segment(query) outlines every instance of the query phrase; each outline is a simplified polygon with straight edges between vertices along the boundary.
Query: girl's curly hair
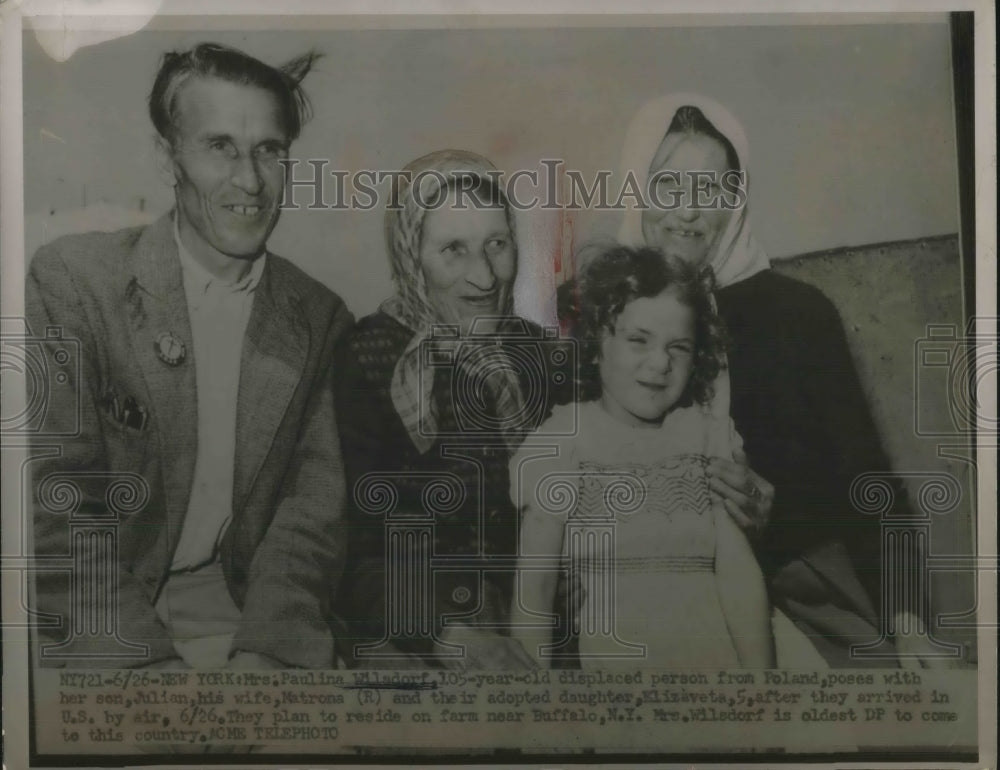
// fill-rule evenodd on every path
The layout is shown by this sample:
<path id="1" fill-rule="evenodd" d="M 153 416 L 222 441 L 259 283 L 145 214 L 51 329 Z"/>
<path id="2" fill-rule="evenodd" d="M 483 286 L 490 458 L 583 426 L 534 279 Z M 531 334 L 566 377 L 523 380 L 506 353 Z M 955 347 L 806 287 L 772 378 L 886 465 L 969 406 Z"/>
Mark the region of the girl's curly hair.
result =
<path id="1" fill-rule="evenodd" d="M 711 295 L 715 287 L 714 274 L 709 267 L 699 268 L 679 258 L 667 255 L 652 247 L 635 248 L 614 244 L 600 249 L 575 278 L 561 285 L 557 291 L 557 310 L 562 328 L 579 344 L 579 393 L 583 400 L 597 399 L 602 394 L 599 366 L 601 344 L 604 334 L 614 334 L 617 319 L 627 304 L 639 298 L 654 297 L 668 290 L 682 303 L 694 311 L 695 338 L 692 376 L 678 406 L 708 403 L 713 396 L 713 384 L 720 371 L 725 368 L 728 337 L 724 324 L 714 309 Z"/>

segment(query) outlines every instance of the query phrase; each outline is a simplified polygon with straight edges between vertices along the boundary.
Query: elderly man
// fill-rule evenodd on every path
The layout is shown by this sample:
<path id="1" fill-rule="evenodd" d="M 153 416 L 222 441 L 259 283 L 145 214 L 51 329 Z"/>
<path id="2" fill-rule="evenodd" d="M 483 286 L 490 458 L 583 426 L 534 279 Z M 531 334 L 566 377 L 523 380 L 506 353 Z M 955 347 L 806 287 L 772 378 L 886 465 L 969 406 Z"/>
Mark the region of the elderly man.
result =
<path id="1" fill-rule="evenodd" d="M 39 560 L 74 554 L 73 572 L 41 571 L 36 582 L 36 607 L 61 619 L 61 625 L 42 634 L 41 661 L 85 666 L 330 667 L 335 663 L 327 611 L 344 556 L 344 484 L 332 399 L 332 355 L 337 340 L 353 321 L 340 299 L 287 261 L 266 251 L 266 242 L 277 221 L 286 178 L 282 162 L 309 111 L 300 83 L 316 57 L 310 53 L 277 70 L 239 51 L 212 43 L 165 55 L 149 99 L 159 168 L 175 192 L 176 209 L 148 227 L 67 237 L 41 249 L 31 263 L 26 299 L 31 329 L 56 328 L 80 344 L 79 377 L 71 373 L 69 393 L 52 393 L 43 434 L 76 433 L 57 454 L 34 462 L 34 541 Z M 45 480 L 68 477 L 81 496 L 74 511 L 107 512 L 106 481 L 116 476 L 139 481 L 147 504 L 117 521 L 115 564 L 103 572 L 99 557 L 70 537 L 70 516 L 53 512 Z M 86 626 L 101 601 L 116 624 L 116 657 L 107 658 L 107 634 L 88 632 Z"/>

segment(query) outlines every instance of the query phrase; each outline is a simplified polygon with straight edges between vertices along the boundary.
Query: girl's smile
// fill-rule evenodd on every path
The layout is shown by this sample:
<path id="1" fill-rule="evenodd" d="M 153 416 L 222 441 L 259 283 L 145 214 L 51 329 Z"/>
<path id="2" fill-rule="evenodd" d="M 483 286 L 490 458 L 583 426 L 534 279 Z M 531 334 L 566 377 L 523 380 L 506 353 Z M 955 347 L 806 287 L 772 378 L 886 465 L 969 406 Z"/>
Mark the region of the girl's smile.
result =
<path id="1" fill-rule="evenodd" d="M 669 289 L 654 297 L 642 297 L 629 302 L 616 319 L 614 329 L 606 331 L 602 339 L 599 366 L 602 388 L 601 403 L 608 413 L 627 424 L 639 427 L 659 427 L 666 414 L 681 400 L 693 369 L 694 333 L 694 314 L 691 308 L 679 302 L 673 291 Z"/>

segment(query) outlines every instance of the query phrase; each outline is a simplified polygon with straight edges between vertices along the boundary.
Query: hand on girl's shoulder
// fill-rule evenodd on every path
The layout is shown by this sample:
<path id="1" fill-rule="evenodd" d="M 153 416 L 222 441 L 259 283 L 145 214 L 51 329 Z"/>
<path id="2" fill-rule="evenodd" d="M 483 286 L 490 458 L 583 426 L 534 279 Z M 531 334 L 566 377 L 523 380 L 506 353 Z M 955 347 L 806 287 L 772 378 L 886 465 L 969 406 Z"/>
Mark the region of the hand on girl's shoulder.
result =
<path id="1" fill-rule="evenodd" d="M 575 433 L 580 421 L 579 414 L 583 405 L 579 402 L 571 402 L 554 406 L 551 414 L 539 429 L 545 428 L 548 433 L 558 433 L 564 435 Z"/>
<path id="2" fill-rule="evenodd" d="M 540 440 L 553 441 L 576 435 L 580 424 L 579 415 L 581 404 L 573 402 L 553 406 L 551 413 L 541 424 L 526 436 L 526 441 L 536 441 Z"/>

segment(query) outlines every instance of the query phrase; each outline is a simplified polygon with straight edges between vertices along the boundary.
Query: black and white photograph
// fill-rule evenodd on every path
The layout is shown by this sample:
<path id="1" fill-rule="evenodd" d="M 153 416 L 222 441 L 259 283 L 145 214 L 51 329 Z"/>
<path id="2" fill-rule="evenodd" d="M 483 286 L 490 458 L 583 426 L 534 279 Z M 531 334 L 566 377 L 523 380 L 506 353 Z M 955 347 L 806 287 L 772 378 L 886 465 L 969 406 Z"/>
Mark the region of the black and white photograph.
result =
<path id="1" fill-rule="evenodd" d="M 986 4 L 859 13 L 715 11 L 503 15 L 503 9 L 392 15 L 290 4 L 287 11 L 169 1 L 2 8 L 3 640 L 5 762 L 12 767 L 214 765 L 478 764 L 499 766 L 924 763 L 950 767 L 996 767 L 996 229 L 994 9 Z"/>

